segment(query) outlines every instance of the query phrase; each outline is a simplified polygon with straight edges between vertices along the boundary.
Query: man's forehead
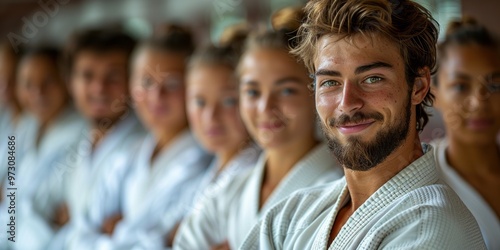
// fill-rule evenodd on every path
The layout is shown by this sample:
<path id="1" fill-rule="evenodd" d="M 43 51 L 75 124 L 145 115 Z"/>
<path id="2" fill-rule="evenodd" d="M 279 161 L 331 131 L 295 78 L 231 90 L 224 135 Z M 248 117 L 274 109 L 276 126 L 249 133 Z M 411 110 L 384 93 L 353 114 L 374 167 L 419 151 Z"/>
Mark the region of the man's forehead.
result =
<path id="1" fill-rule="evenodd" d="M 402 61 L 401 53 L 397 44 L 381 35 L 377 34 L 356 34 L 351 36 L 333 35 L 326 35 L 319 38 L 316 48 L 316 51 L 314 61 L 315 71 L 322 67 L 327 66 L 350 64 L 364 64 L 376 61 L 388 62 Z"/>

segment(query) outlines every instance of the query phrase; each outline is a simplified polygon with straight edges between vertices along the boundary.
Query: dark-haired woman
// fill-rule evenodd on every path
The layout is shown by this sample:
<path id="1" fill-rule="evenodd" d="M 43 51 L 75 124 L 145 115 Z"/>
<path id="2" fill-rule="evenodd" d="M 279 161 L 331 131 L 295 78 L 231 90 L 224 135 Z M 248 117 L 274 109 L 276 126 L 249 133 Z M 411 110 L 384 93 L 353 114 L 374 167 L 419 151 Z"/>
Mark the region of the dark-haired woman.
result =
<path id="1" fill-rule="evenodd" d="M 18 159 L 22 159 L 24 152 L 28 150 L 32 145 L 32 138 L 35 137 L 37 123 L 34 117 L 23 109 L 16 94 L 16 72 L 18 65 L 20 53 L 16 52 L 7 39 L 0 40 L 0 138 L 4 138 L 5 143 L 0 143 L 0 201 L 5 200 L 5 192 L 7 187 L 5 182 L 9 171 L 8 164 L 16 163 Z M 10 139 L 10 144 L 14 144 L 9 146 L 9 137 Z M 15 150 L 10 150 L 9 149 L 15 148 Z"/>
<path id="2" fill-rule="evenodd" d="M 18 69 L 17 76 L 18 82 L 16 87 L 21 103 L 26 110 L 37 119 L 37 134 L 32 139 L 32 146 L 23 157 L 18 159 L 16 185 L 22 191 L 17 195 L 18 208 L 17 215 L 18 233 L 27 239 L 11 244 L 16 249 L 45 249 L 47 244 L 59 226 L 52 213 L 56 207 L 62 203 L 63 195 L 63 170 L 59 167 L 64 161 L 66 156 L 71 153 L 70 148 L 75 147 L 78 139 L 85 127 L 85 121 L 78 114 L 72 104 L 64 82 L 60 66 L 60 54 L 57 49 L 40 47 L 32 50 L 22 57 Z"/>
<path id="3" fill-rule="evenodd" d="M 498 194 L 500 190 L 500 147 L 496 139 L 500 129 L 500 47 L 487 30 L 470 19 L 450 23 L 447 34 L 444 40 L 439 46 L 440 57 L 439 62 L 439 71 L 435 83 L 436 107 L 443 115 L 447 137 L 433 142 L 436 160 L 444 179 L 454 190 L 473 214 L 479 225 L 488 249 L 500 249 L 500 201 Z"/>

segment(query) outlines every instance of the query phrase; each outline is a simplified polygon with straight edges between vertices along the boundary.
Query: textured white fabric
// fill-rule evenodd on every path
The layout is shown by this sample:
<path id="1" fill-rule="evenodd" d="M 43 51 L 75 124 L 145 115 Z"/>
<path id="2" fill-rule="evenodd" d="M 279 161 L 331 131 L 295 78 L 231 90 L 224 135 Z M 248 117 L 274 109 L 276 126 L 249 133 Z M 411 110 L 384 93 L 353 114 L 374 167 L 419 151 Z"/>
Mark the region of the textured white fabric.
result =
<path id="1" fill-rule="evenodd" d="M 435 159 L 442 178 L 458 195 L 474 216 L 478 223 L 487 246 L 491 250 L 495 250 L 500 249 L 500 221 L 493 210 L 477 191 L 468 183 L 448 164 L 445 152 L 448 145 L 446 138 L 442 139 L 436 140 L 431 143 L 434 148 Z"/>
<path id="2" fill-rule="evenodd" d="M 433 249 L 486 249 L 476 222 L 471 214 L 450 187 L 440 180 L 435 166 L 433 153 L 430 146 L 423 144 L 425 154 L 401 171 L 381 187 L 355 211 L 342 228 L 330 246 L 327 246 L 332 226 L 339 210 L 349 198 L 345 178 L 328 185 L 299 191 L 277 205 L 268 212 L 260 223 L 254 227 L 240 249 Z"/>
<path id="3" fill-rule="evenodd" d="M 25 193 L 22 187 L 22 179 L 21 164 L 24 160 L 27 152 L 31 150 L 35 143 L 38 124 L 34 117 L 26 113 L 23 113 L 15 125 L 12 121 L 12 117 L 10 112 L 6 110 L 6 112 L 2 114 L 0 124 L 5 129 L 0 130 L 1 141 L 0 148 L 0 185 L 2 188 L 2 196 L 3 201 L 0 204 L 0 222 L 3 226 L 10 222 L 10 216 L 16 216 L 15 222 L 19 224 L 18 220 L 18 215 L 20 211 L 20 199 Z M 11 186 L 8 180 L 8 156 L 8 136 L 15 136 L 15 148 L 14 152 L 15 160 L 15 169 L 12 176 L 15 177 L 14 186 Z M 7 188 L 17 188 L 16 192 L 16 214 L 9 213 L 9 204 L 6 195 L 10 192 Z M 7 232 L 0 235 L 0 249 L 5 249 L 9 245 L 16 245 L 7 240 Z M 19 225 L 16 225 L 16 240 L 19 240 Z"/>
<path id="4" fill-rule="evenodd" d="M 133 170 L 127 179 L 123 198 L 124 204 L 124 219 L 117 226 L 112 238 L 113 249 L 132 249 L 132 246 L 150 249 L 155 246 L 161 250 L 165 237 L 182 218 L 187 210 L 183 206 L 191 206 L 196 190 L 208 167 L 212 158 L 199 146 L 189 131 L 184 131 L 166 148 L 158 155 L 153 164 L 150 163 L 150 159 L 156 145 L 156 141 L 151 136 L 144 142 L 138 155 Z M 160 220 L 165 214 L 169 215 L 169 220 Z"/>
<path id="5" fill-rule="evenodd" d="M 15 162 L 18 167 L 22 159 L 24 159 L 24 154 L 33 147 L 35 142 L 38 124 L 35 118 L 28 114 L 22 114 L 16 124 L 13 124 L 11 113 L 7 110 L 2 110 L 0 117 L 0 139 L 2 142 L 0 145 L 0 185 L 3 185 L 4 190 L 2 191 L 6 192 L 6 185 L 4 185 L 8 170 L 8 136 L 15 136 Z"/>
<path id="6" fill-rule="evenodd" d="M 102 140 L 92 152 L 91 149 L 91 142 L 88 137 L 84 138 L 79 145 L 74 165 L 69 165 L 66 169 L 62 170 L 63 176 L 67 182 L 65 198 L 68 205 L 71 219 L 69 223 L 60 230 L 50 244 L 48 249 L 92 249 L 96 238 L 100 237 L 100 229 L 105 219 L 122 211 L 124 182 L 133 162 L 133 157 L 146 133 L 135 116 L 129 112 L 126 118 L 120 121 L 116 125 Z M 102 133 L 98 128 L 88 132 L 90 133 Z"/>
<path id="7" fill-rule="evenodd" d="M 175 240 L 174 249 L 207 249 L 216 244 L 220 244 L 227 239 L 232 249 L 236 249 L 243 241 L 248 232 L 264 213 L 281 200 L 293 192 L 299 189 L 329 182 L 340 178 L 344 173 L 333 159 L 326 144 L 320 144 L 312 150 L 295 165 L 275 189 L 259 211 L 260 190 L 266 163 L 266 156 L 262 155 L 253 170 L 236 178 L 215 192 L 210 199 L 206 199 L 194 210 L 192 214 L 183 221 Z"/>
<path id="8" fill-rule="evenodd" d="M 69 107 L 63 111 L 51 125 L 40 140 L 39 145 L 27 151 L 23 160 L 19 166 L 19 189 L 22 191 L 18 197 L 19 210 L 18 213 L 18 236 L 21 240 L 13 244 L 14 248 L 22 250 L 27 249 L 46 249 L 47 244 L 53 236 L 55 232 L 52 228 L 51 221 L 56 207 L 62 202 L 64 193 L 63 181 L 58 172 L 60 164 L 64 164 L 65 158 L 71 151 L 75 149 L 77 141 L 86 127 L 86 123 L 84 119 L 78 115 L 73 107 Z"/>
<path id="9" fill-rule="evenodd" d="M 197 206 L 203 203 L 205 199 L 210 199 L 218 189 L 222 188 L 239 175 L 248 173 L 256 164 L 261 154 L 262 151 L 256 144 L 252 143 L 242 150 L 231 160 L 227 163 L 223 171 L 219 172 L 217 168 L 218 159 L 214 158 L 207 172 L 203 178 L 196 196 L 193 209 L 197 209 Z"/>

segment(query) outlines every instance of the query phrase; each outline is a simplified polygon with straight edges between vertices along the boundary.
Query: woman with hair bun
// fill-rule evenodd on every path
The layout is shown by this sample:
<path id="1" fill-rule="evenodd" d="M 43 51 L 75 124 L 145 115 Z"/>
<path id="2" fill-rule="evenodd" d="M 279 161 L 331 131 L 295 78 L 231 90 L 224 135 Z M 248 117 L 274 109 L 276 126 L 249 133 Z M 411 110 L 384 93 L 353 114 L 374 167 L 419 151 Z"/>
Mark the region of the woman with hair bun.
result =
<path id="1" fill-rule="evenodd" d="M 218 188 L 239 175 L 248 172 L 255 164 L 261 152 L 260 148 L 252 142 L 240 116 L 239 108 L 238 87 L 234 73 L 239 56 L 240 47 L 237 40 L 242 41 L 241 36 L 237 36 L 235 41 L 227 40 L 229 46 L 208 46 L 196 52 L 189 62 L 186 85 L 186 104 L 190 127 L 197 139 L 206 150 L 215 156 L 202 182 L 203 189 L 198 192 L 196 203 L 201 204 L 203 199 L 209 199 Z M 167 236 L 167 246 L 172 246 L 176 231 Z"/>
<path id="2" fill-rule="evenodd" d="M 479 225 L 488 249 L 500 249 L 500 200 L 497 195 L 500 188 L 500 148 L 496 139 L 500 129 L 500 54 L 499 45 L 485 28 L 469 18 L 450 23 L 444 40 L 438 47 L 440 55 L 438 75 L 434 82 L 434 87 L 436 98 L 436 107 L 443 115 L 447 137 L 433 141 L 436 161 L 444 180 L 452 187 L 475 217 Z"/>
<path id="3" fill-rule="evenodd" d="M 319 141 L 315 136 L 315 118 L 314 99 L 307 87 L 310 81 L 306 68 L 289 53 L 290 45 L 294 44 L 294 32 L 298 25 L 292 28 L 285 26 L 274 27 L 276 31 L 253 34 L 248 39 L 237 69 L 239 79 L 240 109 L 243 121 L 252 138 L 262 147 L 263 151 L 254 168 L 246 174 L 239 175 L 215 192 L 212 197 L 206 199 L 183 221 L 174 242 L 174 249 L 237 249 L 241 244 L 250 230 L 260 217 L 278 202 L 296 190 L 321 184 L 340 178 L 343 172 L 330 155 L 327 145 Z M 293 23 L 301 23 L 292 18 Z"/>

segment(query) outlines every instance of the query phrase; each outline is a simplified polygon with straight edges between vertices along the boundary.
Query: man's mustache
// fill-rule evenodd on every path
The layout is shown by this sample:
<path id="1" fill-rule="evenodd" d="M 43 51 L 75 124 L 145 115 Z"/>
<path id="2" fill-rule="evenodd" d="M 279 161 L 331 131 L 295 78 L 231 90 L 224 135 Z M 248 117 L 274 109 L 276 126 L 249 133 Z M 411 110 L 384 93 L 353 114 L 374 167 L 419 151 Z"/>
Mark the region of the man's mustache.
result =
<path id="1" fill-rule="evenodd" d="M 343 114 L 337 118 L 333 118 L 328 121 L 328 125 L 331 127 L 336 127 L 343 126 L 347 124 L 353 124 L 360 123 L 364 121 L 372 119 L 376 121 L 383 121 L 384 118 L 382 114 L 377 112 L 370 113 L 356 112 L 355 114 L 351 116 L 344 114 Z"/>

